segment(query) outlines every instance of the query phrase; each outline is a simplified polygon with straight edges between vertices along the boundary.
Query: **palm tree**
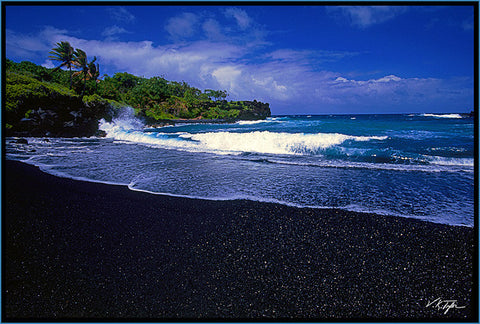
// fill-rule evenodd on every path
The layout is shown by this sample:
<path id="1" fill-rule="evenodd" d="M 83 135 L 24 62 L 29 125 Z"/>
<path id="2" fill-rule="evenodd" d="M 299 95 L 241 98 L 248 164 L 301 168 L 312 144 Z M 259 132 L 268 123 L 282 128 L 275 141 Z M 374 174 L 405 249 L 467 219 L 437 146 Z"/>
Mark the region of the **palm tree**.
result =
<path id="1" fill-rule="evenodd" d="M 94 55 L 94 59 L 88 64 L 89 74 L 90 79 L 95 81 L 95 92 L 97 88 L 98 78 L 100 75 L 99 66 L 98 62 L 97 64 L 94 64 L 97 58 Z"/>
<path id="2" fill-rule="evenodd" d="M 74 48 L 71 46 L 69 42 L 62 42 L 56 43 L 57 47 L 52 49 L 49 53 L 53 55 L 48 57 L 53 60 L 63 62 L 54 70 L 57 70 L 62 67 L 68 68 L 70 72 L 70 89 L 72 89 L 72 66 L 75 62 L 76 56 Z"/>
<path id="3" fill-rule="evenodd" d="M 82 97 L 83 97 L 85 90 L 86 86 L 86 82 L 89 72 L 89 65 L 87 62 L 87 57 L 86 53 L 82 50 L 78 48 L 75 52 L 76 58 L 73 64 L 79 68 L 80 70 L 74 73 L 73 75 L 78 75 L 83 74 L 83 81 L 84 81 L 82 93 Z"/>

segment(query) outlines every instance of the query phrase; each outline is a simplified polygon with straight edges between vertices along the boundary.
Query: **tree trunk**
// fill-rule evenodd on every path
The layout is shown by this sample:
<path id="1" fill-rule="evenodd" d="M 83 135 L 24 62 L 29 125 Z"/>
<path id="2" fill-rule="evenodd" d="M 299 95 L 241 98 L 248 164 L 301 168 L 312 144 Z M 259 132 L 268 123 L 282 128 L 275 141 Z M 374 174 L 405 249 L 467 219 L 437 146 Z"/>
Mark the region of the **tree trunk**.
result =
<path id="1" fill-rule="evenodd" d="M 83 88 L 81 96 L 83 98 L 86 88 L 86 74 L 84 71 L 84 81 Z"/>
<path id="2" fill-rule="evenodd" d="M 72 81 L 73 77 L 71 68 L 71 64 L 69 67 L 70 75 L 70 91 L 72 88 Z"/>

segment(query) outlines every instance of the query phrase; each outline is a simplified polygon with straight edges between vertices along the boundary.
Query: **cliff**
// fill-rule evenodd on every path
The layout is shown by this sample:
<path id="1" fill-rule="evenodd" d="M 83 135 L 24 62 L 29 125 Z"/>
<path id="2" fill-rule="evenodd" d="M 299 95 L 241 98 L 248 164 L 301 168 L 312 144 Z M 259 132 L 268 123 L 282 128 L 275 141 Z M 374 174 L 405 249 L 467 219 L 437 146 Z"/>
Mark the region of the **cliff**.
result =
<path id="1" fill-rule="evenodd" d="M 109 120 L 114 117 L 116 109 L 123 106 L 130 106 L 134 108 L 136 115 L 152 125 L 175 119 L 190 120 L 218 120 L 226 122 L 241 120 L 253 120 L 264 119 L 271 115 L 269 104 L 256 101 L 237 101 L 217 100 L 227 96 L 226 92 L 210 90 L 201 91 L 185 83 L 171 82 L 159 77 L 146 79 L 126 73 L 117 73 L 112 77 L 105 76 L 104 80 L 84 80 L 73 77 L 73 86 L 70 90 L 70 76 L 67 71 L 48 69 L 29 62 L 16 63 L 6 60 L 6 104 L 4 108 L 5 124 L 5 135 L 10 136 L 33 136 L 74 137 L 98 135 L 98 121 L 102 118 Z"/>
<path id="2" fill-rule="evenodd" d="M 98 134 L 98 121 L 102 118 L 111 119 L 114 113 L 114 106 L 110 103 L 97 96 L 88 96 L 82 98 L 66 88 L 58 85 L 39 81 L 30 77 L 7 72 L 6 83 L 5 130 L 6 136 L 37 136 L 70 137 L 92 136 Z"/>

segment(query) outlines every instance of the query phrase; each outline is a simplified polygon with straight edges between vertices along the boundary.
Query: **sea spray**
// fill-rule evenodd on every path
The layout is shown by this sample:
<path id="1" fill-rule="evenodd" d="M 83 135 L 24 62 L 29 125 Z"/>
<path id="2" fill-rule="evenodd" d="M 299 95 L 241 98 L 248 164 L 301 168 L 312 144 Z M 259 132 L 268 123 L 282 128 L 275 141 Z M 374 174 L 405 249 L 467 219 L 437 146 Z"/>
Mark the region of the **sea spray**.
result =
<path id="1" fill-rule="evenodd" d="M 287 133 L 281 133 L 265 131 L 261 132 L 256 131 L 250 132 L 210 132 L 193 134 L 184 132 L 143 132 L 136 121 L 131 119 L 117 119 L 110 123 L 102 123 L 100 128 L 106 132 L 108 137 L 118 140 L 127 141 L 134 143 L 152 145 L 164 148 L 186 150 L 194 152 L 206 152 L 220 154 L 259 153 L 263 154 L 298 155 L 308 155 L 325 154 L 324 149 L 339 145 L 347 141 L 366 141 L 375 140 L 379 141 L 387 139 L 387 136 L 351 136 L 343 134 L 333 134 L 321 133 L 317 134 Z"/>
<path id="2" fill-rule="evenodd" d="M 430 114 L 426 113 L 421 115 L 421 116 L 426 117 L 443 118 L 447 118 L 460 119 L 463 117 L 459 114 Z"/>
<path id="3" fill-rule="evenodd" d="M 323 133 L 311 134 L 262 131 L 242 132 L 211 132 L 189 133 L 184 132 L 168 133 L 159 131 L 153 132 L 143 132 L 144 124 L 134 116 L 134 109 L 126 106 L 110 123 L 104 120 L 100 121 L 99 128 L 107 133 L 107 137 L 141 144 L 156 145 L 163 148 L 170 148 L 193 151 L 207 152 L 220 154 L 239 153 L 292 154 L 319 154 L 324 149 L 341 144 L 347 141 L 355 141 L 386 140 L 388 136 L 353 136 L 336 133 Z M 244 122 L 236 122 L 241 125 L 255 125 L 265 121 Z"/>
<path id="4" fill-rule="evenodd" d="M 144 128 L 144 123 L 139 119 L 135 117 L 134 113 L 134 109 L 128 106 L 122 108 L 117 114 L 117 116 L 113 118 L 112 122 L 106 122 L 104 118 L 99 121 L 99 129 L 104 131 L 107 133 L 107 137 L 114 137 L 114 134 L 121 132 L 131 131 L 134 130 L 140 131 Z"/>
<path id="5" fill-rule="evenodd" d="M 190 139 L 196 141 L 206 149 L 217 151 L 226 151 L 256 153 L 279 154 L 316 154 L 320 151 L 333 146 L 341 144 L 348 140 L 358 141 L 383 140 L 387 138 L 386 136 L 380 137 L 351 136 L 335 133 L 322 133 L 314 134 L 292 133 L 261 131 L 239 133 L 235 132 L 215 132 L 196 134 L 191 134 L 179 135 L 183 138 Z"/>

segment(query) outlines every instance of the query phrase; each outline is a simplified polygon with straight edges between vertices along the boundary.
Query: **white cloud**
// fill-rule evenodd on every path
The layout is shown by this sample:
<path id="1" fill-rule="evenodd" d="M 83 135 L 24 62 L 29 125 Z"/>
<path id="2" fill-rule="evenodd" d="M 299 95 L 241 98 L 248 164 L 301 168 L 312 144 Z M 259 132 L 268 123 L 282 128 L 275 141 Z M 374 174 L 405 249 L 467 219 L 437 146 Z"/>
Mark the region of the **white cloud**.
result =
<path id="1" fill-rule="evenodd" d="M 378 79 L 372 79 L 364 81 L 349 80 L 349 79 L 342 77 L 337 77 L 334 82 L 343 84 L 348 83 L 360 85 L 379 83 L 394 82 L 402 81 L 403 79 L 397 76 L 393 75 L 389 75 Z"/>
<path id="2" fill-rule="evenodd" d="M 230 66 L 226 65 L 227 66 L 222 66 L 217 68 L 210 73 L 216 79 L 219 84 L 223 89 L 227 89 L 237 95 L 238 80 L 242 73 L 240 69 L 234 66 Z"/>
<path id="3" fill-rule="evenodd" d="M 389 75 L 387 76 L 386 76 L 376 80 L 373 80 L 373 82 L 397 82 L 402 80 L 401 78 L 394 75 Z"/>
<path id="4" fill-rule="evenodd" d="M 26 58 L 33 55 L 34 56 L 40 53 L 48 53 L 56 43 L 58 38 L 57 36 L 62 36 L 66 35 L 67 31 L 49 26 L 47 26 L 37 34 L 27 35 L 18 33 L 8 29 L 6 31 L 6 52 L 7 56 L 21 56 Z"/>
<path id="5" fill-rule="evenodd" d="M 218 40 L 220 39 L 224 39 L 224 36 L 222 32 L 222 29 L 219 23 L 214 19 L 209 18 L 202 25 L 203 30 L 205 33 L 208 39 Z"/>
<path id="6" fill-rule="evenodd" d="M 312 51 L 296 51 L 289 49 L 282 49 L 263 55 L 260 62 L 254 54 L 257 49 L 229 42 L 216 42 L 209 40 L 162 45 L 154 45 L 153 41 L 129 42 L 114 40 L 90 40 L 69 36 L 66 31 L 48 27 L 40 31 L 35 35 L 26 35 L 6 30 L 7 57 L 13 53 L 19 58 L 29 59 L 33 56 L 39 57 L 44 66 L 52 67 L 52 62 L 44 60 L 48 57 L 48 53 L 56 42 L 69 41 L 73 47 L 83 49 L 91 57 L 96 56 L 102 70 L 110 74 L 114 71 L 124 71 L 140 76 L 150 77 L 163 75 L 169 80 L 180 81 L 184 80 L 190 84 L 201 89 L 216 89 L 227 90 L 232 100 L 244 100 L 255 99 L 270 103 L 274 113 L 292 112 L 292 109 L 298 109 L 298 113 L 333 112 L 339 107 L 348 107 L 349 111 L 356 109 L 363 109 L 369 111 L 375 107 L 397 106 L 409 110 L 420 105 L 451 106 L 454 111 L 461 104 L 468 106 L 473 104 L 473 81 L 469 79 L 463 80 L 445 80 L 429 78 L 407 78 L 385 73 L 385 76 L 367 80 L 356 80 L 333 71 L 320 71 Z M 286 107 L 284 112 L 277 107 Z"/>
<path id="7" fill-rule="evenodd" d="M 52 62 L 51 60 L 46 60 L 41 66 L 45 67 L 46 68 L 54 68 L 55 66 Z"/>
<path id="8" fill-rule="evenodd" d="M 192 13 L 183 13 L 180 15 L 169 19 L 165 27 L 166 31 L 169 33 L 172 38 L 177 39 L 187 38 L 191 36 L 195 33 L 197 26 L 198 20 L 199 20 L 198 16 Z"/>
<path id="9" fill-rule="evenodd" d="M 239 28 L 243 30 L 247 29 L 250 25 L 251 23 L 251 19 L 245 11 L 241 9 L 237 8 L 229 8 L 225 10 L 225 16 L 228 17 L 233 17 L 236 21 Z"/>
<path id="10" fill-rule="evenodd" d="M 465 84 L 458 84 L 454 85 L 449 81 L 432 78 L 403 78 L 393 75 L 388 75 L 377 79 L 361 80 L 353 80 L 340 76 L 329 82 L 316 90 L 316 95 L 326 101 L 340 103 L 338 99 L 341 98 L 342 104 L 349 104 L 353 107 L 356 105 L 383 105 L 384 107 L 401 106 L 409 108 L 416 107 L 420 105 L 433 104 L 431 105 L 451 103 L 465 95 L 469 88 L 465 88 Z M 452 86 L 459 90 L 463 88 L 460 92 L 447 93 L 445 89 L 452 89 Z"/>
<path id="11" fill-rule="evenodd" d="M 403 13 L 408 9 L 406 7 L 398 6 L 384 6 L 380 5 L 378 6 L 349 6 L 327 7 L 330 12 L 340 12 L 343 16 L 347 18 L 352 25 L 362 28 L 366 28 L 372 25 L 382 23 L 386 21 L 390 20 Z"/>
<path id="12" fill-rule="evenodd" d="M 125 29 L 116 25 L 113 25 L 115 26 L 106 27 L 102 33 L 102 36 L 109 37 L 111 37 L 115 35 L 125 33 L 130 33 Z"/>

